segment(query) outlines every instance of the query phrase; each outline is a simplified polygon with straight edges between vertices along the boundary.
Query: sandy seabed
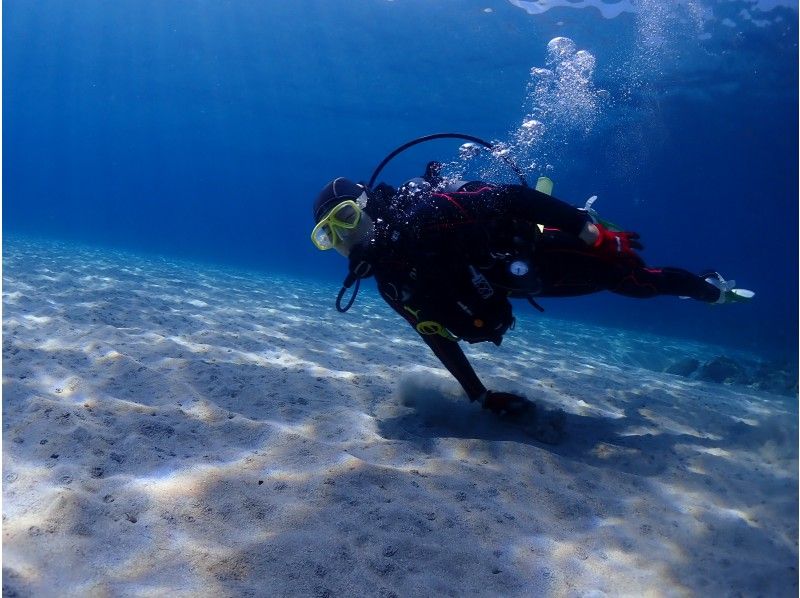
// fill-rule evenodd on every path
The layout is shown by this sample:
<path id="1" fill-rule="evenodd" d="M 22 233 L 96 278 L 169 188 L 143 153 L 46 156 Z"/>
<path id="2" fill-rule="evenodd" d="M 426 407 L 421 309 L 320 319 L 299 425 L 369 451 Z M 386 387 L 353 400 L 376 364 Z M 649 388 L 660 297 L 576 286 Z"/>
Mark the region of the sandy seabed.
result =
<path id="1" fill-rule="evenodd" d="M 739 387 L 694 381 L 658 372 L 671 360 L 688 355 L 706 359 L 718 349 L 701 344 L 576 325 L 546 317 L 522 318 L 501 347 L 474 345 L 466 350 L 489 387 L 524 393 L 543 408 L 564 410 L 567 436 L 557 445 L 542 444 L 517 427 L 470 404 L 411 329 L 366 288 L 349 314 L 339 316 L 331 306 L 336 287 L 42 241 L 14 239 L 3 247 L 3 596 L 796 596 L 798 591 L 798 400 Z"/>

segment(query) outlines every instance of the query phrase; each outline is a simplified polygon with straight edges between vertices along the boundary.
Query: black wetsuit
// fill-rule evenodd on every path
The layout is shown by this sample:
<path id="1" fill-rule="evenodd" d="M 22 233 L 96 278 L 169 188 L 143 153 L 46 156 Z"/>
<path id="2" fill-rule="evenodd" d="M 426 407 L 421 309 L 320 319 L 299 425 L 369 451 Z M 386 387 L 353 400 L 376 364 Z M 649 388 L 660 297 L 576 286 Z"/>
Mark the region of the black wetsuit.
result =
<path id="1" fill-rule="evenodd" d="M 717 300 L 720 292 L 697 275 L 675 268 L 649 268 L 635 255 L 609 256 L 587 245 L 577 237 L 590 218 L 586 212 L 533 189 L 516 185 L 497 186 L 474 181 L 453 192 L 436 192 L 425 186 L 407 186 L 367 209 L 376 224 L 373 238 L 350 253 L 350 270 L 365 272 L 364 263 L 368 264 L 383 299 L 412 325 L 473 401 L 486 390 L 456 341 L 501 343 L 502 336 L 514 323 L 509 297 L 575 296 L 605 290 L 641 299 L 662 294 L 683 295 L 709 302 Z M 511 275 L 512 265 L 527 272 L 523 275 Z"/>

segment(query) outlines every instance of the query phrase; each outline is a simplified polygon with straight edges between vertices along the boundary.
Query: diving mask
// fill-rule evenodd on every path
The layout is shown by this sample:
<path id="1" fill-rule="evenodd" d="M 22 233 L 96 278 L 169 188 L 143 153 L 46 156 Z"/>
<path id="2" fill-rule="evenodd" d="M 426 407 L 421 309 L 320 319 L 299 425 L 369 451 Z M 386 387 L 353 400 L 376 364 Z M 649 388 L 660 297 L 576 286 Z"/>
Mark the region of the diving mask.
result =
<path id="1" fill-rule="evenodd" d="M 334 207 L 314 228 L 311 234 L 311 240 L 318 249 L 325 250 L 333 248 L 344 239 L 358 226 L 362 216 L 362 208 L 355 200 L 345 200 Z M 359 200 L 367 199 L 363 193 Z"/>

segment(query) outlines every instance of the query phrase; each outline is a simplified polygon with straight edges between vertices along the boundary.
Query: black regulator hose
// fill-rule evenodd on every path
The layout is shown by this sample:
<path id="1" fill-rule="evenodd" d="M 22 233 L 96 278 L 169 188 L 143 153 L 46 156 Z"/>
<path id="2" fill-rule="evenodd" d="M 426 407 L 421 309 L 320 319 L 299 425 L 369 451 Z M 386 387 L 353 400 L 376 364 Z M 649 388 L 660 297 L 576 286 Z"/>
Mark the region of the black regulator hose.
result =
<path id="1" fill-rule="evenodd" d="M 397 155 L 413 146 L 421 143 L 438 139 L 459 139 L 469 141 L 478 144 L 491 151 L 495 149 L 494 145 L 480 138 L 466 134 L 456 133 L 437 133 L 420 137 L 410 141 L 400 146 L 387 155 L 375 169 L 368 183 L 368 187 L 372 188 L 380 173 L 387 164 Z M 520 180 L 522 185 L 527 188 L 528 184 L 524 174 L 518 166 L 510 159 L 505 156 L 495 156 L 505 163 L 513 170 Z"/>

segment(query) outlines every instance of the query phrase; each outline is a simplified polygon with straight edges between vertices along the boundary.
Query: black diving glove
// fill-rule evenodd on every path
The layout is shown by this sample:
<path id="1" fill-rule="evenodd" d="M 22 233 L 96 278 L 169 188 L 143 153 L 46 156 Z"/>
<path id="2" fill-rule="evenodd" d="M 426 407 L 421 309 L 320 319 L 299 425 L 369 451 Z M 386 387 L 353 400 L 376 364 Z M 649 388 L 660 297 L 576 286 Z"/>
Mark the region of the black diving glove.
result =
<path id="1" fill-rule="evenodd" d="M 535 405 L 524 397 L 510 393 L 487 391 L 477 400 L 481 403 L 483 409 L 487 409 L 498 415 L 507 415 L 511 417 L 517 417 L 523 414 L 534 410 Z"/>

